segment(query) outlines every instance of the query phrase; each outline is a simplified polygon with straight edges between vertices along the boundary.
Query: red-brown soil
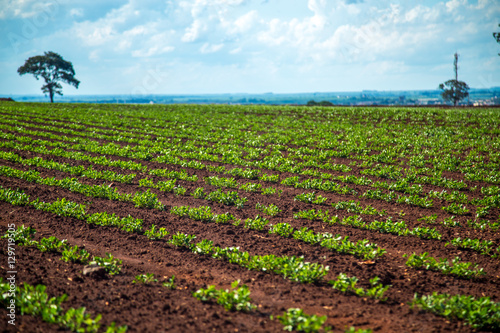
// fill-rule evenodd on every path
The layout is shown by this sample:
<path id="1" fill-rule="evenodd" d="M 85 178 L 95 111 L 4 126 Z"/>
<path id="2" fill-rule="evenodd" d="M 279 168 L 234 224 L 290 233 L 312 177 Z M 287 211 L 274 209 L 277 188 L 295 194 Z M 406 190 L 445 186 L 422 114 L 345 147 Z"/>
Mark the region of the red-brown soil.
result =
<path id="1" fill-rule="evenodd" d="M 152 190 L 166 207 L 165 211 L 137 208 L 131 203 L 86 197 L 63 189 L 41 185 L 6 177 L 0 177 L 0 186 L 20 189 L 33 198 L 50 201 L 62 198 L 88 205 L 90 213 L 104 211 L 143 219 L 145 228 L 155 224 L 168 230 L 171 234 L 178 231 L 196 235 L 198 240 L 210 238 L 218 246 L 238 246 L 251 254 L 302 255 L 308 261 L 329 265 L 331 272 L 318 284 L 301 284 L 287 280 L 277 275 L 254 271 L 174 247 L 163 240 L 150 241 L 144 235 L 130 234 L 112 227 L 98 227 L 73 218 L 61 217 L 29 207 L 20 207 L 0 202 L 0 233 L 4 234 L 9 224 L 31 226 L 37 230 L 37 238 L 54 236 L 85 248 L 93 255 L 103 256 L 108 252 L 123 260 L 122 274 L 104 279 L 93 278 L 82 274 L 83 266 L 59 260 L 60 255 L 41 252 L 34 247 L 16 247 L 17 283 L 46 284 L 48 294 L 54 296 L 65 294 L 69 296 L 63 307 L 85 307 L 91 314 L 102 314 L 102 323 L 108 325 L 113 321 L 120 325 L 127 325 L 130 332 L 280 332 L 283 326 L 274 318 L 293 306 L 301 308 L 308 314 L 327 315 L 334 332 L 343 332 L 347 327 L 370 328 L 377 332 L 475 332 L 461 321 L 450 320 L 412 308 L 409 304 L 415 294 L 429 294 L 433 292 L 491 297 L 495 301 L 500 301 L 500 261 L 468 250 L 460 250 L 452 246 L 445 247 L 446 242 L 457 236 L 493 240 L 500 244 L 500 235 L 490 230 L 476 230 L 466 226 L 450 228 L 439 225 L 434 226 L 444 235 L 442 240 L 425 240 L 415 237 L 403 237 L 302 219 L 294 219 L 293 214 L 300 210 L 316 208 L 327 209 L 340 217 L 350 215 L 329 205 L 340 200 L 360 200 L 362 205 L 372 204 L 378 210 L 384 209 L 397 220 L 399 212 L 403 210 L 408 227 L 428 226 L 416 219 L 424 215 L 444 214 L 439 205 L 428 209 L 319 191 L 328 201 L 322 207 L 294 201 L 296 194 L 310 191 L 270 183 L 262 184 L 284 190 L 282 195 L 265 196 L 238 190 L 239 195 L 249 199 L 242 210 L 204 200 Z M 388 251 L 380 260 L 364 261 L 351 255 L 338 254 L 321 247 L 238 226 L 199 222 L 169 214 L 170 207 L 180 205 L 198 206 L 209 205 L 214 213 L 230 212 L 242 220 L 262 214 L 254 208 L 257 202 L 277 205 L 283 212 L 270 219 L 271 223 L 286 222 L 297 228 L 306 226 L 318 231 L 349 236 L 352 241 L 367 239 Z M 408 268 L 402 254 L 429 252 L 434 257 L 452 258 L 459 255 L 463 260 L 477 263 L 488 273 L 484 278 L 466 280 L 433 272 Z M 232 282 L 238 279 L 250 287 L 252 300 L 259 307 L 250 313 L 228 312 L 221 305 L 200 302 L 191 295 L 194 291 L 212 284 L 219 288 L 228 288 Z M 360 286 L 367 287 L 370 277 L 379 276 L 383 284 L 390 284 L 386 302 L 344 294 L 331 288 L 326 282 L 340 273 L 358 277 Z M 28 316 L 16 316 L 16 327 L 6 324 L 6 309 L 0 309 L 0 332 L 42 332 L 61 331 L 59 327 L 43 323 L 41 319 Z M 199 186 L 210 192 L 217 188 L 205 184 L 202 178 L 216 173 L 151 162 L 137 161 L 152 168 L 186 169 L 190 174 L 197 174 L 200 180 L 196 182 L 177 181 L 191 193 Z M 170 290 L 157 283 L 149 285 L 132 284 L 134 276 L 152 272 L 160 282 L 175 274 L 178 289 Z M 35 169 L 44 177 L 70 177 L 65 173 L 39 168 L 27 167 L 1 160 L 0 164 L 24 170 Z M 147 175 L 139 173 L 132 184 L 112 183 L 120 192 L 133 193 L 140 190 L 137 180 Z M 77 165 L 91 165 L 58 157 L 19 151 L 13 151 L 25 158 L 37 156 Z M 6 239 L 0 241 L 0 276 L 6 276 Z M 102 185 L 102 181 L 80 178 L 81 183 Z M 94 165 L 95 170 L 111 170 L 126 173 L 122 170 Z M 361 193 L 369 187 L 348 184 Z M 365 215 L 363 220 L 372 221 L 378 217 Z M 425 185 L 424 192 L 439 188 Z M 492 209 L 490 213 L 498 217 L 498 209 Z M 236 177 L 240 184 L 250 180 Z M 149 176 L 156 182 L 162 178 Z M 351 174 L 359 175 L 354 168 Z M 294 174 L 283 174 L 283 178 Z"/>

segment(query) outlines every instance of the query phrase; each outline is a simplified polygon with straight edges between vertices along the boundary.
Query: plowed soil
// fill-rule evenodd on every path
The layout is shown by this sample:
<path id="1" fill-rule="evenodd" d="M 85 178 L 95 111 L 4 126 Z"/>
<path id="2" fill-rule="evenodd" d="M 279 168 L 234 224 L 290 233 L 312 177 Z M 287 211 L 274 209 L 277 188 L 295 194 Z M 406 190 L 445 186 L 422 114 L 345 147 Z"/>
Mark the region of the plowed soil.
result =
<path id="1" fill-rule="evenodd" d="M 249 199 L 242 210 L 189 196 L 199 186 L 207 192 L 217 190 L 203 181 L 203 177 L 219 175 L 211 172 L 140 160 L 132 160 L 153 168 L 182 169 L 199 176 L 197 182 L 177 181 L 188 190 L 184 197 L 151 189 L 165 206 L 165 211 L 135 207 L 133 203 L 91 198 L 60 188 L 36 184 L 9 177 L 0 176 L 0 186 L 22 190 L 31 197 L 50 202 L 62 197 L 88 206 L 88 213 L 105 212 L 143 219 L 145 228 L 155 225 L 166 228 L 171 234 L 181 232 L 196 235 L 198 240 L 210 239 L 219 247 L 234 246 L 255 255 L 267 254 L 304 256 L 305 260 L 329 266 L 329 272 L 323 281 L 315 284 L 300 284 L 274 274 L 248 270 L 237 265 L 180 249 L 163 240 L 151 241 L 144 235 L 126 233 L 116 228 L 90 225 L 78 219 L 58 216 L 29 207 L 20 207 L 0 201 L 0 233 L 4 234 L 10 224 L 30 226 L 37 230 L 36 239 L 53 236 L 84 248 L 93 255 L 100 256 L 110 253 L 123 261 L 122 273 L 116 276 L 94 277 L 81 274 L 84 266 L 61 261 L 58 254 L 41 252 L 35 247 L 16 247 L 17 284 L 46 285 L 48 294 L 54 296 L 67 294 L 68 298 L 63 307 L 85 307 L 90 314 L 102 314 L 102 324 L 128 325 L 128 332 L 280 332 L 284 327 L 275 318 L 289 308 L 301 308 L 307 314 L 327 315 L 327 323 L 334 332 L 344 332 L 348 327 L 370 328 L 377 332 L 476 332 L 462 321 L 446 319 L 409 306 L 415 294 L 430 294 L 435 291 L 442 293 L 472 295 L 476 297 L 488 296 L 500 302 L 500 261 L 473 251 L 444 245 L 454 237 L 463 237 L 490 239 L 500 245 L 500 236 L 495 231 L 474 229 L 464 224 L 456 229 L 433 224 L 443 235 L 443 240 L 428 240 L 410 236 L 404 237 L 303 219 L 294 219 L 293 215 L 301 210 L 329 209 L 331 214 L 341 217 L 354 214 L 332 208 L 331 203 L 348 200 L 359 200 L 362 206 L 371 205 L 378 210 L 385 210 L 395 221 L 405 220 L 409 228 L 427 225 L 418 218 L 436 213 L 445 217 L 438 199 L 430 209 L 320 191 L 315 191 L 328 199 L 322 206 L 295 201 L 295 195 L 311 191 L 288 186 L 235 177 L 239 184 L 250 182 L 260 183 L 265 187 L 272 186 L 283 191 L 281 195 L 265 195 L 238 190 L 239 196 Z M 325 248 L 272 234 L 229 224 L 202 223 L 168 213 L 173 205 L 210 206 L 215 214 L 230 212 L 242 221 L 263 214 L 255 209 L 256 203 L 277 205 L 282 211 L 276 217 L 270 217 L 270 223 L 286 222 L 297 228 L 306 226 L 317 231 L 349 236 L 352 241 L 367 239 L 388 251 L 381 259 L 365 261 L 350 255 L 336 253 Z M 404 254 L 429 252 L 433 257 L 452 258 L 459 256 L 462 260 L 477 263 L 488 274 L 479 278 L 467 280 L 430 271 L 413 269 L 405 265 Z M 209 285 L 227 289 L 235 279 L 249 286 L 257 310 L 247 313 L 225 311 L 223 307 L 213 302 L 201 302 L 193 297 L 192 293 Z M 359 286 L 368 287 L 370 278 L 378 276 L 383 284 L 391 285 L 385 302 L 343 293 L 334 289 L 326 282 L 335 278 L 341 273 L 357 277 Z M 45 323 L 39 318 L 17 315 L 15 326 L 7 325 L 7 312 L 3 307 L 0 311 L 0 332 L 50 332 L 64 329 Z M 0 164 L 23 170 L 37 170 L 44 177 L 72 177 L 67 173 L 0 160 Z M 156 182 L 165 179 L 135 172 L 137 176 L 131 184 L 106 183 L 124 193 L 134 193 L 145 188 L 139 187 L 138 179 L 149 177 Z M 90 166 L 90 163 L 12 149 L 11 151 L 25 158 L 40 157 L 74 165 Z M 7 277 L 7 240 L 0 239 L 0 276 Z M 153 272 L 159 282 L 146 285 L 132 283 L 135 275 Z M 161 283 L 175 274 L 177 288 L 173 290 L 163 287 Z M 122 169 L 93 165 L 95 170 L 110 170 L 126 174 Z M 104 181 L 78 178 L 81 183 L 100 185 Z M 361 194 L 370 187 L 348 184 Z M 363 221 L 387 218 L 363 214 Z M 424 184 L 424 193 L 441 188 Z M 359 176 L 359 170 L 355 168 L 349 173 L 330 173 Z M 336 158 L 331 162 L 349 164 L 349 159 Z M 463 179 L 461 174 L 449 173 L 448 178 Z M 490 209 L 491 217 L 499 216 L 499 209 Z M 486 186 L 486 184 L 466 181 L 469 186 Z M 282 172 L 281 179 L 295 175 Z M 474 218 L 471 212 L 460 220 Z M 470 199 L 478 194 L 468 192 Z M 231 166 L 203 161 L 207 164 Z M 110 155 L 114 159 L 130 160 Z"/>

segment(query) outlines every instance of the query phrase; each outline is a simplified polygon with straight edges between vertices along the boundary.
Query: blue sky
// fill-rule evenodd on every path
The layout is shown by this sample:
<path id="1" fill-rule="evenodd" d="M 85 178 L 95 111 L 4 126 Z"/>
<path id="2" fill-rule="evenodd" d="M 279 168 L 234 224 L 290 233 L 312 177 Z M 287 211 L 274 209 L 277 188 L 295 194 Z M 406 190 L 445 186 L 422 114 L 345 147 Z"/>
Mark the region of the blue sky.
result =
<path id="1" fill-rule="evenodd" d="M 410 0 L 405 1 L 369 0 L 193 0 L 178 1 L 157 0 L 0 0 L 0 95 L 21 94 L 41 94 L 41 82 L 28 75 L 20 77 L 16 70 L 27 58 L 52 50 L 73 63 L 77 77 L 81 82 L 79 89 L 63 85 L 64 95 L 93 94 L 188 94 L 211 93 L 277 93 L 384 90 L 436 89 L 439 84 L 453 77 L 453 53 L 459 52 L 459 78 L 474 88 L 487 88 L 500 85 L 500 45 L 493 39 L 492 32 L 500 31 L 500 0 L 456 0 L 444 1 Z"/>

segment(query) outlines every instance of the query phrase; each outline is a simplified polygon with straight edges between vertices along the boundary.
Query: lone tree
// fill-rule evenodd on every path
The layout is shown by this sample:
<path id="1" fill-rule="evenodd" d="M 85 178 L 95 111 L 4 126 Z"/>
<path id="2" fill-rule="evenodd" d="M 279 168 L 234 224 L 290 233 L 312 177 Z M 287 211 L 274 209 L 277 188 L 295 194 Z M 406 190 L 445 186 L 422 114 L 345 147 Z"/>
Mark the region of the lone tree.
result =
<path id="1" fill-rule="evenodd" d="M 458 53 L 454 53 L 454 65 L 455 79 L 446 81 L 446 82 L 439 85 L 439 89 L 444 90 L 441 94 L 442 98 L 447 102 L 453 102 L 455 107 L 459 101 L 468 97 L 469 95 L 468 90 L 470 89 L 468 85 L 464 82 L 458 80 Z"/>
<path id="2" fill-rule="evenodd" d="M 75 73 L 72 63 L 64 60 L 59 54 L 50 51 L 43 53 L 45 54 L 28 58 L 24 65 L 18 68 L 19 75 L 29 74 L 33 74 L 38 81 L 40 76 L 44 79 L 46 84 L 42 86 L 41 90 L 46 94 L 49 94 L 51 103 L 53 103 L 54 94 L 58 94 L 62 96 L 62 85 L 58 82 L 64 82 L 78 88 L 80 82 L 74 77 Z"/>
<path id="3" fill-rule="evenodd" d="M 493 35 L 494 38 L 496 39 L 497 43 L 500 43 L 500 32 L 494 32 Z M 500 28 L 500 23 L 499 26 Z M 500 57 L 500 52 L 499 55 Z"/>

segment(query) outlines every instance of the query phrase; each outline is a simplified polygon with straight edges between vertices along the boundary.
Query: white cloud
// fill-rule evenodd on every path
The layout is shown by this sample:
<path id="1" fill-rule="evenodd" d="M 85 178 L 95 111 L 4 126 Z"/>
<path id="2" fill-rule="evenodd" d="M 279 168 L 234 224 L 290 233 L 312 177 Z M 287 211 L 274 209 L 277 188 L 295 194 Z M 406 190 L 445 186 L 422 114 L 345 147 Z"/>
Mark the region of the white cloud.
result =
<path id="1" fill-rule="evenodd" d="M 84 14 L 84 12 L 82 8 L 72 8 L 69 13 L 71 15 L 69 16 L 76 17 L 82 17 Z"/>
<path id="2" fill-rule="evenodd" d="M 132 52 L 132 56 L 135 57 L 148 57 L 155 56 L 170 52 L 174 50 L 175 48 L 171 46 L 162 46 L 164 47 L 158 46 L 153 46 L 146 50 L 142 49 L 135 50 Z"/>
<path id="3" fill-rule="evenodd" d="M 74 26 L 73 32 L 75 36 L 79 38 L 88 46 L 99 46 L 109 42 L 117 35 L 112 25 L 103 23 L 97 23 L 97 24 L 86 21 Z"/>
<path id="4" fill-rule="evenodd" d="M 422 6 L 423 5 L 417 5 L 416 7 L 412 8 L 405 13 L 404 17 L 406 22 L 411 23 L 422 24 L 422 22 L 426 22 L 435 21 L 439 18 L 440 14 L 440 8 L 438 7 L 431 8 Z"/>
<path id="5" fill-rule="evenodd" d="M 28 18 L 45 13 L 53 15 L 57 11 L 59 11 L 59 4 L 53 1 L 27 0 L 8 0 L 1 5 L 0 12 L 0 19 L 18 17 L 24 18 Z"/>
<path id="6" fill-rule="evenodd" d="M 453 0 L 446 2 L 446 5 L 447 9 L 449 12 L 457 10 L 460 6 L 463 6 L 467 4 L 467 0 Z"/>
<path id="7" fill-rule="evenodd" d="M 354 86 L 357 76 L 373 71 L 373 80 L 398 73 L 423 72 L 427 68 L 436 75 L 442 72 L 448 75 L 452 55 L 457 50 L 475 60 L 477 65 L 462 63 L 462 67 L 470 66 L 479 69 L 487 53 L 497 57 L 498 47 L 490 33 L 497 30 L 499 11 L 498 0 L 394 1 L 383 2 L 347 0 L 276 0 L 265 2 L 261 0 L 128 0 L 121 4 L 115 0 L 101 0 L 100 6 L 80 1 L 50 0 L 61 5 L 51 17 L 46 11 L 49 0 L 3 0 L 5 4 L 0 10 L 0 31 L 7 33 L 15 30 L 2 28 L 3 20 L 16 20 L 22 44 L 19 49 L 23 57 L 45 49 L 64 50 L 81 54 L 81 61 L 105 63 L 109 66 L 122 66 L 115 71 L 123 73 L 124 81 L 129 77 L 140 77 L 141 64 L 162 63 L 167 59 L 185 69 L 197 64 L 196 69 L 204 72 L 197 76 L 206 78 L 216 75 L 216 69 L 226 72 L 219 77 L 226 79 L 233 73 L 241 74 L 240 82 L 220 86 L 245 91 L 245 77 L 256 81 L 258 77 L 273 76 L 265 90 L 273 90 L 270 83 L 291 88 L 293 80 L 304 91 L 316 83 L 315 78 L 320 77 L 327 83 L 327 77 L 353 75 L 351 82 Z M 33 25 L 38 31 L 29 38 L 22 34 L 23 25 L 30 24 L 44 15 L 50 19 L 50 27 Z M 11 48 L 8 40 L 1 45 L 5 49 Z M 0 54 L 0 60 L 9 56 Z M 186 82 L 192 79 L 187 75 Z"/>
<path id="8" fill-rule="evenodd" d="M 234 21 L 226 24 L 227 28 L 228 28 L 228 32 L 233 34 L 244 33 L 248 31 L 255 25 L 258 20 L 258 13 L 255 9 L 241 16 Z"/>
<path id="9" fill-rule="evenodd" d="M 308 0 L 308 9 L 315 13 L 315 15 L 321 15 L 323 12 L 326 2 L 325 0 Z"/>
<path id="10" fill-rule="evenodd" d="M 242 51 L 242 47 L 238 47 L 238 48 L 233 49 L 230 51 L 229 52 L 229 53 L 234 55 L 235 54 L 241 53 Z"/>
<path id="11" fill-rule="evenodd" d="M 218 51 L 222 49 L 224 45 L 225 44 L 218 44 L 214 45 L 214 44 L 204 43 L 200 49 L 200 52 L 203 54 L 213 53 Z"/>
<path id="12" fill-rule="evenodd" d="M 203 31 L 206 31 L 206 27 L 202 21 L 197 19 L 192 23 L 191 27 L 186 28 L 185 33 L 182 37 L 181 41 L 186 42 L 193 42 L 197 40 L 200 36 Z"/>

